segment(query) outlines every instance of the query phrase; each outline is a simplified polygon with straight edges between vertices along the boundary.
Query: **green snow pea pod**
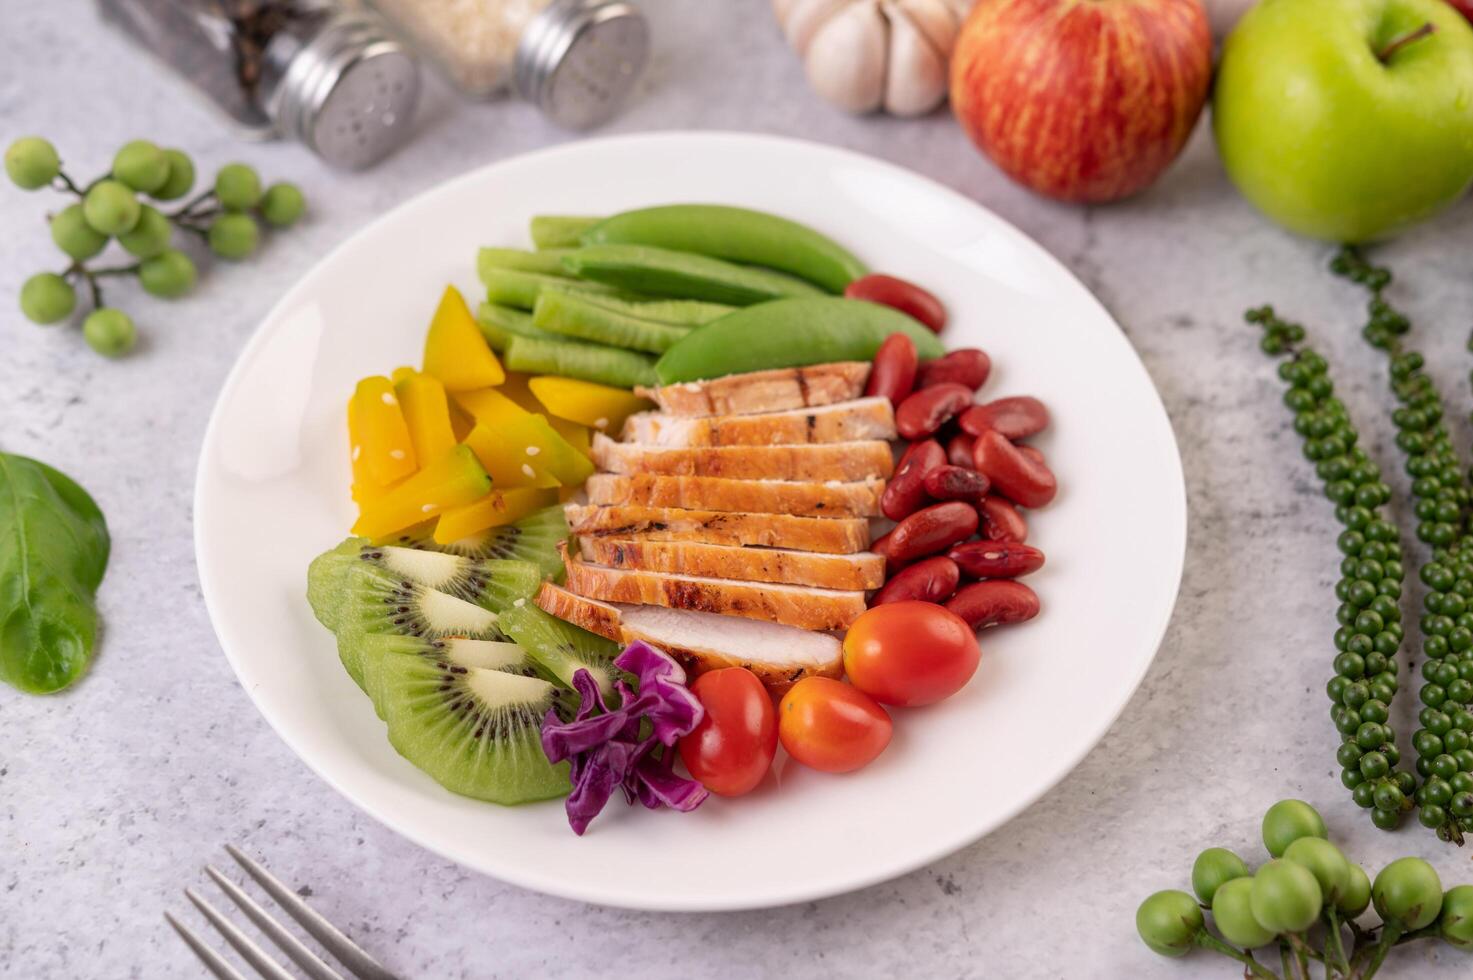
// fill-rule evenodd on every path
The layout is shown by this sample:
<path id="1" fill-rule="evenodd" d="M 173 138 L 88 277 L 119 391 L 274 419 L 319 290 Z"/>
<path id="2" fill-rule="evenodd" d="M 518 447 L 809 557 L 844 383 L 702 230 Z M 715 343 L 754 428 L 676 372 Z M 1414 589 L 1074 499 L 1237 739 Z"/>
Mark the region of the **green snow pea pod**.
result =
<path id="1" fill-rule="evenodd" d="M 564 269 L 582 280 L 652 296 L 700 300 L 737 305 L 745 305 L 791 296 L 822 295 L 821 290 L 807 282 L 784 273 L 748 266 L 743 266 L 702 255 L 649 246 L 618 244 L 585 246 L 563 257 Z"/>
<path id="2" fill-rule="evenodd" d="M 684 204 L 639 209 L 614 215 L 582 232 L 584 244 L 630 244 L 655 246 L 784 271 L 819 285 L 831 293 L 841 293 L 850 282 L 869 272 L 861 261 L 831 239 L 804 225 L 765 212 L 720 205 Z"/>
<path id="3" fill-rule="evenodd" d="M 778 300 L 747 307 L 695 329 L 666 352 L 654 367 L 662 385 L 713 378 L 730 374 L 833 362 L 871 360 L 886 337 L 899 331 L 913 339 L 920 359 L 929 360 L 942 356 L 944 348 L 934 333 L 913 319 L 890 307 L 836 297 L 814 297 Z"/>
<path id="4" fill-rule="evenodd" d="M 530 222 L 530 235 L 537 249 L 568 248 L 578 247 L 581 235 L 605 219 L 599 217 L 552 215 L 535 215 Z"/>

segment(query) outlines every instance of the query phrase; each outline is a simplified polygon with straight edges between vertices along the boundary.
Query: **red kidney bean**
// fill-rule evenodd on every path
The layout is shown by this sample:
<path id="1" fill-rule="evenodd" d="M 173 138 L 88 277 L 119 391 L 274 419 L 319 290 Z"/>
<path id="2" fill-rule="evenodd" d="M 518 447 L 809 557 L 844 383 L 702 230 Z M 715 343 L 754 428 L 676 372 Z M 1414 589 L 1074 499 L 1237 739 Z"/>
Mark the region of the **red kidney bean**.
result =
<path id="1" fill-rule="evenodd" d="M 952 383 L 945 383 L 915 391 L 896 408 L 895 415 L 896 426 L 901 436 L 909 440 L 923 439 L 936 433 L 945 423 L 972 403 L 972 391 L 963 385 Z"/>
<path id="2" fill-rule="evenodd" d="M 872 607 L 895 601 L 916 600 L 940 604 L 954 593 L 960 580 L 960 571 L 956 562 L 943 556 L 925 559 L 909 566 L 891 578 L 874 596 L 869 603 Z"/>
<path id="3" fill-rule="evenodd" d="M 961 500 L 975 504 L 985 496 L 990 485 L 987 478 L 974 470 L 953 465 L 943 465 L 928 472 L 924 478 L 924 488 L 926 494 L 938 501 Z"/>
<path id="4" fill-rule="evenodd" d="M 902 520 L 925 505 L 928 499 L 924 484 L 925 476 L 935 468 L 946 465 L 946 455 L 940 444 L 933 439 L 913 443 L 906 449 L 899 462 L 881 497 L 881 509 L 883 514 L 892 520 Z"/>
<path id="5" fill-rule="evenodd" d="M 887 545 L 887 557 L 903 564 L 942 551 L 972 535 L 976 530 L 979 517 L 975 508 L 959 501 L 936 504 L 918 511 L 901 521 L 890 533 Z"/>
<path id="6" fill-rule="evenodd" d="M 1041 465 L 1047 465 L 1046 460 L 1042 452 L 1035 447 L 1026 444 L 1017 446 L 1019 452 L 1028 458 Z"/>
<path id="7" fill-rule="evenodd" d="M 974 438 L 966 433 L 958 433 L 950 439 L 946 447 L 948 462 L 952 465 L 970 469 L 974 467 Z"/>
<path id="8" fill-rule="evenodd" d="M 964 348 L 952 351 L 942 357 L 920 365 L 917 384 L 923 388 L 945 383 L 960 383 L 975 391 L 984 384 L 990 374 L 991 360 L 983 350 L 972 348 Z"/>
<path id="9" fill-rule="evenodd" d="M 944 604 L 947 609 L 959 616 L 975 629 L 1026 621 L 1037 615 L 1041 604 L 1036 593 L 1025 584 L 1009 579 L 991 579 L 962 586 L 952 598 Z"/>
<path id="10" fill-rule="evenodd" d="M 1024 439 L 1041 431 L 1048 426 L 1050 417 L 1047 409 L 1039 399 L 1026 396 L 1019 396 L 1000 399 L 968 409 L 958 420 L 963 431 L 978 437 L 985 431 L 997 431 L 1010 440 Z"/>
<path id="11" fill-rule="evenodd" d="M 1026 456 L 1001 433 L 993 430 L 978 435 L 974 449 L 974 460 L 977 470 L 987 477 L 996 491 L 1020 506 L 1034 508 L 1045 506 L 1054 499 L 1057 491 L 1056 477 L 1047 466 Z"/>
<path id="12" fill-rule="evenodd" d="M 889 399 L 893 406 L 897 406 L 913 391 L 918 363 L 917 352 L 913 340 L 902 332 L 888 335 L 877 351 L 865 391 L 865 396 L 883 396 Z"/>
<path id="13" fill-rule="evenodd" d="M 942 332 L 947 320 L 947 312 L 940 300 L 928 291 L 906 280 L 883 274 L 869 274 L 853 281 L 846 287 L 844 294 L 847 298 L 863 300 L 889 306 L 909 315 L 936 333 Z"/>
<path id="14" fill-rule="evenodd" d="M 965 575 L 972 578 L 1015 578 L 1031 573 L 1043 566 L 1045 559 L 1044 553 L 1038 549 L 1015 541 L 1002 541 L 982 540 L 965 542 L 954 547 L 947 554 L 954 561 Z"/>
<path id="15" fill-rule="evenodd" d="M 886 576 L 893 576 L 906 566 L 909 562 L 899 561 L 893 558 L 890 546 L 894 529 L 871 542 L 870 551 L 880 555 L 886 559 Z"/>
<path id="16" fill-rule="evenodd" d="M 983 538 L 992 541 L 1002 541 L 1022 543 L 1026 540 L 1028 531 L 1026 519 L 1013 503 L 998 495 L 988 495 L 978 505 L 980 532 Z"/>

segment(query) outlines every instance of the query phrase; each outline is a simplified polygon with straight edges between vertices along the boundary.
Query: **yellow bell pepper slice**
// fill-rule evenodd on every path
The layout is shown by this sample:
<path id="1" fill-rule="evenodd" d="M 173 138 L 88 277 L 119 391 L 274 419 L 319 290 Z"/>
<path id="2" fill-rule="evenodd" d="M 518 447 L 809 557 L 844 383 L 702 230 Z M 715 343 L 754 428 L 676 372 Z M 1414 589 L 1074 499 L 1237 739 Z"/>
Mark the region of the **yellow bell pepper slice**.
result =
<path id="1" fill-rule="evenodd" d="M 477 426 L 464 440 L 477 454 L 499 488 L 534 486 L 581 485 L 592 473 L 592 464 L 582 453 L 554 430 L 544 416 L 527 412 L 496 389 L 483 389 L 475 392 L 455 393 L 456 402 L 476 419 Z"/>
<path id="2" fill-rule="evenodd" d="M 454 286 L 447 286 L 430 325 L 424 349 L 424 372 L 439 379 L 449 391 L 473 390 L 502 383 L 505 377 L 504 369 L 481 333 L 463 297 Z"/>
<path id="3" fill-rule="evenodd" d="M 602 432 L 618 432 L 629 415 L 652 408 L 652 403 L 624 389 L 571 378 L 544 376 L 532 378 L 528 384 L 531 390 L 549 413 L 560 418 L 585 425 Z"/>
<path id="4" fill-rule="evenodd" d="M 468 505 L 445 512 L 439 518 L 434 531 L 434 540 L 441 544 L 449 544 L 488 529 L 512 523 L 537 510 L 556 502 L 557 492 L 554 488 L 528 488 L 494 490 L 486 496 Z"/>
<path id="5" fill-rule="evenodd" d="M 411 371 L 408 375 L 396 380 L 395 388 L 418 460 L 438 460 L 449 452 L 457 443 L 452 423 L 447 395 L 442 383 L 432 376 Z"/>
<path id="6" fill-rule="evenodd" d="M 434 461 L 378 499 L 366 504 L 352 530 L 354 534 L 366 536 L 376 540 L 426 521 L 443 513 L 469 504 L 491 492 L 491 480 L 468 447 L 458 446 L 438 460 Z"/>
<path id="7" fill-rule="evenodd" d="M 497 391 L 506 396 L 526 411 L 538 414 L 546 411 L 529 387 L 530 376 L 524 373 L 508 371 L 504 382 L 497 387 Z"/>
<path id="8" fill-rule="evenodd" d="M 586 426 L 554 416 L 548 416 L 547 420 L 550 426 L 572 446 L 585 456 L 591 458 L 591 440 L 590 429 Z"/>
<path id="9" fill-rule="evenodd" d="M 354 461 L 363 463 L 366 474 L 379 486 L 387 486 L 415 472 L 418 468 L 418 459 L 398 397 L 388 377 L 374 376 L 362 380 L 357 384 L 350 409 L 350 439 Z"/>

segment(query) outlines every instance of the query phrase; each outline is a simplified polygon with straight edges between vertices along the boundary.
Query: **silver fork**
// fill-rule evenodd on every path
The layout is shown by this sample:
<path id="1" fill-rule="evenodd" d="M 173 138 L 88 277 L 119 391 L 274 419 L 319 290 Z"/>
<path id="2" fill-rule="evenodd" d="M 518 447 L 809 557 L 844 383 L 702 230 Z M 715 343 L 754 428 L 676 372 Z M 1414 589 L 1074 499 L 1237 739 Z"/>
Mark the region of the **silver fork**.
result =
<path id="1" fill-rule="evenodd" d="M 230 844 L 225 846 L 228 853 L 266 893 L 358 980 L 398 980 L 392 974 L 262 866 Z M 206 866 L 205 871 L 233 903 L 295 964 L 312 980 L 344 980 L 342 975 L 313 952 L 214 866 Z M 296 980 L 289 972 L 192 888 L 185 888 L 185 895 L 234 949 L 264 980 Z M 168 911 L 163 913 L 167 921 L 216 978 L 220 980 L 247 980 L 239 971 Z"/>

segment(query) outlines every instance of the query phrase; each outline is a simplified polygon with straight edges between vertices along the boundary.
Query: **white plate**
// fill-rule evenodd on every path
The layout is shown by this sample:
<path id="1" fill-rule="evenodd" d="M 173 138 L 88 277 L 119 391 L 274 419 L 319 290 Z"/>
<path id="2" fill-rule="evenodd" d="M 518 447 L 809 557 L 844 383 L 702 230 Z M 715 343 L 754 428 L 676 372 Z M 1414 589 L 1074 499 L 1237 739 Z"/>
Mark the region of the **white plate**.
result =
<path id="1" fill-rule="evenodd" d="M 336 789 L 391 828 L 449 859 L 525 887 L 591 902 L 656 910 L 714 910 L 769 906 L 833 895 L 908 872 L 976 840 L 1023 810 L 1069 772 L 1104 734 L 1139 684 L 1163 636 L 1179 585 L 1185 545 L 1185 496 L 1180 460 L 1167 416 L 1146 372 L 1112 318 L 1071 274 L 1023 234 L 972 201 L 902 169 L 835 148 L 736 134 L 662 134 L 580 142 L 484 167 L 408 202 L 369 226 L 320 262 L 277 304 L 245 349 L 218 400 L 203 448 L 196 493 L 196 549 L 204 596 L 219 639 L 246 692 L 293 750 Z M 476 296 L 475 249 L 484 244 L 527 246 L 527 220 L 535 213 L 595 214 L 678 200 L 722 202 L 765 209 L 809 223 L 850 247 L 874 268 L 910 278 L 937 292 L 951 312 L 948 346 L 983 346 L 996 364 L 984 394 L 1033 393 L 1052 407 L 1055 425 L 1039 441 L 1063 487 L 1056 503 L 1033 517 L 1030 540 L 1048 552 L 1048 566 L 1029 580 L 1042 596 L 1044 613 L 1029 625 L 984 633 L 982 668 L 964 692 L 933 708 L 895 711 L 895 741 L 877 762 L 855 774 L 835 778 L 789 764 L 749 798 L 711 801 L 690 815 L 612 805 L 581 840 L 568 831 L 559 801 L 508 809 L 453 796 L 396 755 L 371 707 L 339 665 L 332 638 L 313 618 L 304 597 L 305 570 L 312 556 L 340 541 L 352 521 L 343 406 L 357 378 L 418 360 L 426 323 L 447 281 Z"/>

